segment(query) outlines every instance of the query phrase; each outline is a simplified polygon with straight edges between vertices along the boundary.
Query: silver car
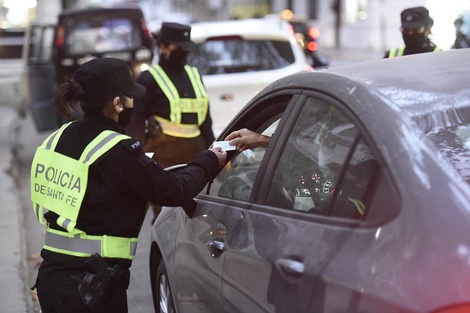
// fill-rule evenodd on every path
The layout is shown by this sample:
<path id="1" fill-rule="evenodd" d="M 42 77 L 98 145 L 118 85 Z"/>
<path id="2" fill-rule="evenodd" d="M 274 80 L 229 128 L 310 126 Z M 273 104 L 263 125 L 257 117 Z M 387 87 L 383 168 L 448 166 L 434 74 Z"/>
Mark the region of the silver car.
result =
<path id="1" fill-rule="evenodd" d="M 361 63 L 319 71 L 293 74 L 271 84 L 252 99 L 218 137 L 222 141 L 230 132 L 244 127 L 271 136 L 269 147 L 230 153 L 227 163 L 192 203 L 184 207 L 165 207 L 153 225 L 150 270 L 156 312 L 276 312 L 447 313 L 470 312 L 470 87 L 468 78 L 470 71 L 470 48 Z"/>

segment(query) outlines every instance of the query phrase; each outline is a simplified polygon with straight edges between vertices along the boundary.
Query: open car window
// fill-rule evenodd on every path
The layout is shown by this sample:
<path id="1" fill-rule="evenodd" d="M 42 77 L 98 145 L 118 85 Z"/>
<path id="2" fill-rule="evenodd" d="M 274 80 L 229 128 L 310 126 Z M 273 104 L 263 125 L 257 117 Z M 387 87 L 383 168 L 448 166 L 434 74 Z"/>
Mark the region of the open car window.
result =
<path id="1" fill-rule="evenodd" d="M 229 161 L 219 173 L 219 175 L 215 178 L 210 190 L 209 194 L 215 196 L 242 201 L 248 201 L 250 198 L 252 190 L 260 164 L 266 152 L 266 148 L 259 148 L 249 149 L 238 154 Z M 277 119 L 266 128 L 261 134 L 271 137 L 274 133 L 279 123 L 279 119 Z"/>

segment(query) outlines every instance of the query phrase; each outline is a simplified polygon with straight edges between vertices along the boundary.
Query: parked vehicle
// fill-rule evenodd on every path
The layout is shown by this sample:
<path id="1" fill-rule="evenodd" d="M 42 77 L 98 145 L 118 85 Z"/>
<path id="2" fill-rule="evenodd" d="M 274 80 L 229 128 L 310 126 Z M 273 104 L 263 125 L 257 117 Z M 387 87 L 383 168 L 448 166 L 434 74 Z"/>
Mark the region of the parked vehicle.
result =
<path id="1" fill-rule="evenodd" d="M 45 131 L 57 128 L 63 121 L 55 112 L 52 106 L 51 100 L 58 86 L 65 81 L 65 77 L 70 77 L 78 66 L 94 58 L 109 57 L 117 58 L 126 61 L 135 77 L 150 65 L 153 57 L 153 43 L 140 8 L 131 6 L 123 7 L 75 9 L 62 12 L 58 17 L 58 24 L 31 23 L 27 29 L 25 43 L 23 51 L 24 69 L 24 92 L 26 96 L 22 110 L 27 106 L 30 110 L 38 131 Z M 81 112 L 76 112 L 78 116 Z"/>
<path id="2" fill-rule="evenodd" d="M 253 19 L 213 22 L 192 23 L 191 38 L 197 45 L 189 55 L 188 63 L 199 68 L 210 99 L 210 107 L 214 131 L 218 134 L 227 124 L 254 95 L 270 83 L 279 78 L 301 71 L 311 70 L 287 23 L 280 20 Z"/>
<path id="3" fill-rule="evenodd" d="M 156 312 L 305 312 L 334 313 L 338 312 L 385 313 L 457 313 L 470 311 L 470 211 L 470 94 L 466 77 L 470 67 L 470 48 L 448 51 L 366 62 L 318 71 L 293 74 L 275 81 L 255 96 L 220 134 L 217 140 L 222 140 L 230 133 L 243 127 L 271 136 L 269 146 L 239 153 L 229 152 L 227 163 L 192 203 L 182 207 L 164 207 L 153 225 L 150 259 L 150 276 Z"/>
<path id="4" fill-rule="evenodd" d="M 321 69 L 327 67 L 330 62 L 329 58 L 325 55 L 320 53 L 319 41 L 321 32 L 319 28 L 314 21 L 304 16 L 294 15 L 292 11 L 288 10 L 284 10 L 279 14 L 270 14 L 265 17 L 268 18 L 281 18 L 289 23 L 299 44 L 303 50 L 309 64 L 315 69 Z"/>

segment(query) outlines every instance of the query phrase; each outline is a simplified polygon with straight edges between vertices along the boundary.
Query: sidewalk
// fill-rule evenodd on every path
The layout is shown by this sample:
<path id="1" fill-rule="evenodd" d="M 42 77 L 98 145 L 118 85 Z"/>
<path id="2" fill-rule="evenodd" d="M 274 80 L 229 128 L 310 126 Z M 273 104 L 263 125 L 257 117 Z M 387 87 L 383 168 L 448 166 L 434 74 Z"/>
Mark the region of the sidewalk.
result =
<path id="1" fill-rule="evenodd" d="M 28 308 L 31 307 L 30 300 L 30 292 L 26 290 L 27 273 L 26 256 L 23 234 L 23 220 L 21 207 L 19 201 L 19 192 L 15 181 L 16 169 L 11 148 L 11 143 L 14 133 L 14 126 L 16 118 L 16 113 L 13 108 L 0 107 L 0 162 L 1 166 L 0 177 L 0 197 L 2 204 L 2 217 L 0 221 L 0 258 L 2 261 L 0 287 L 0 312 L 9 313 L 19 313 L 28 312 Z"/>

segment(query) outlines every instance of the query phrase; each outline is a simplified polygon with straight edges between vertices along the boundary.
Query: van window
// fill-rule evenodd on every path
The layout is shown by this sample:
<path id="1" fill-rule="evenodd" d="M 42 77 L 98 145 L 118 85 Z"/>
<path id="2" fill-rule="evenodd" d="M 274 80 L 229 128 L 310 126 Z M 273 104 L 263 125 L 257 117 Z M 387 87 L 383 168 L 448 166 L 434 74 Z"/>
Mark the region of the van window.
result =
<path id="1" fill-rule="evenodd" d="M 64 26 L 65 39 L 64 48 L 65 55 L 77 55 L 87 53 L 99 53 L 120 50 L 130 50 L 139 48 L 142 44 L 141 33 L 137 27 L 133 27 L 132 20 L 125 17 L 91 16 L 81 15 L 83 16 L 72 18 L 67 20 Z"/>

